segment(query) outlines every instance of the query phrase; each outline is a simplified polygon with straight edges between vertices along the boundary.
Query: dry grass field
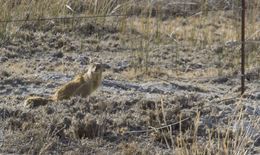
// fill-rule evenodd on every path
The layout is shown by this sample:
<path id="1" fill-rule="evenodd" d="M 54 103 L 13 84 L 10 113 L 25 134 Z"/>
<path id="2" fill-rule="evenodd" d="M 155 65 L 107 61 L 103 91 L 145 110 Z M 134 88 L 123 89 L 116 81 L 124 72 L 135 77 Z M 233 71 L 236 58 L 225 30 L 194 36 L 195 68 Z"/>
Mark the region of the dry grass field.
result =
<path id="1" fill-rule="evenodd" d="M 260 1 L 252 0 L 247 4 L 246 23 L 246 91 L 242 96 L 240 92 L 240 45 L 241 32 L 240 2 L 233 0 L 157 0 L 153 1 L 119 0 L 41 0 L 16 0 L 8 1 L 0 0 L 0 154 L 64 154 L 68 155 L 99 154 L 147 155 L 152 154 L 196 155 L 243 155 L 260 154 L 260 19 Z M 86 73 L 89 66 L 94 63 L 102 63 L 104 68 L 102 84 L 96 91 L 87 98 L 77 97 L 30 106 L 24 106 L 24 101 L 31 96 L 46 98 L 54 94 L 56 90 L 73 79 L 77 74 Z"/>

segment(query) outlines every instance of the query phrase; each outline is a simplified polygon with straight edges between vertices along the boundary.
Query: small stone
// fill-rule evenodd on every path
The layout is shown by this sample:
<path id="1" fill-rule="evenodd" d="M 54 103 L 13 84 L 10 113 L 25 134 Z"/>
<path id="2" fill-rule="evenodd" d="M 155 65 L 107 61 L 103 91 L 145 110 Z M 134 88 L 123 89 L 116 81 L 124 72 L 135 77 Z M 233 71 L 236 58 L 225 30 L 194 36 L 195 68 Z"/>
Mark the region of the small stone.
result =
<path id="1" fill-rule="evenodd" d="M 0 63 L 6 62 L 8 59 L 8 58 L 4 56 L 5 57 L 0 57 Z"/>
<path id="2" fill-rule="evenodd" d="M 63 122 L 65 129 L 68 129 L 69 128 L 71 124 L 71 120 L 69 118 L 65 117 L 63 120 Z"/>
<path id="3" fill-rule="evenodd" d="M 77 112 L 76 117 L 78 119 L 83 119 L 85 116 L 83 113 L 79 112 Z"/>
<path id="4" fill-rule="evenodd" d="M 213 79 L 213 81 L 211 82 L 217 83 L 221 83 L 219 84 L 224 83 L 228 82 L 229 79 L 226 77 L 218 77 L 220 78 Z"/>
<path id="5" fill-rule="evenodd" d="M 52 56 L 56 58 L 61 58 L 65 55 L 60 51 L 56 52 L 52 55 Z"/>
<path id="6" fill-rule="evenodd" d="M 23 94 L 23 90 L 19 88 L 18 88 L 14 90 L 13 94 L 18 95 L 22 95 Z"/>
<path id="7" fill-rule="evenodd" d="M 223 46 L 221 46 L 217 45 L 212 48 L 212 49 L 214 53 L 219 54 L 223 53 L 224 49 Z"/>
<path id="8" fill-rule="evenodd" d="M 123 62 L 119 62 L 114 69 L 115 72 L 119 72 L 124 70 L 128 68 L 129 66 L 129 62 L 127 61 L 121 61 Z"/>
<path id="9" fill-rule="evenodd" d="M 110 69 L 111 67 L 111 65 L 107 63 L 103 63 L 105 64 L 102 64 L 104 69 Z"/>
<path id="10" fill-rule="evenodd" d="M 49 115 L 54 113 L 54 109 L 50 107 L 46 107 L 45 110 L 45 112 Z"/>
<path id="11" fill-rule="evenodd" d="M 9 77 L 10 75 L 11 74 L 6 71 L 2 71 L 1 74 L 1 75 L 5 77 Z"/>
<path id="12" fill-rule="evenodd" d="M 254 115 L 255 109 L 253 107 L 247 106 L 246 105 L 245 112 L 249 115 Z"/>
<path id="13" fill-rule="evenodd" d="M 259 147 L 260 147 L 260 135 L 258 135 L 257 139 L 255 141 L 254 146 Z M 260 153 L 260 148 L 259 151 Z"/>
<path id="14" fill-rule="evenodd" d="M 260 92 L 258 93 L 256 93 L 256 99 L 259 100 L 260 100 Z"/>
<path id="15" fill-rule="evenodd" d="M 79 65 L 86 65 L 90 63 L 90 58 L 85 56 L 82 56 L 78 57 L 76 61 L 77 61 L 81 64 Z"/>

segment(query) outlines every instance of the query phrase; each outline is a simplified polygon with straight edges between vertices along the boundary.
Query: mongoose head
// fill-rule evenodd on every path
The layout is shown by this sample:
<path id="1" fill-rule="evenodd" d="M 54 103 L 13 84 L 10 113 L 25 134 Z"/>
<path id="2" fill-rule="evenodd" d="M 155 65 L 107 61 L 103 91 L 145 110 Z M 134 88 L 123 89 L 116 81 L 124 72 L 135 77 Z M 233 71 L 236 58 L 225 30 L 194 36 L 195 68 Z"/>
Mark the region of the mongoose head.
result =
<path id="1" fill-rule="evenodd" d="M 102 64 L 97 63 L 95 64 L 91 64 L 88 70 L 88 72 L 83 76 L 87 79 L 89 78 L 91 79 L 95 79 L 101 81 L 102 76 L 103 68 Z"/>
<path id="2" fill-rule="evenodd" d="M 98 64 L 91 64 L 88 70 L 89 73 L 92 73 L 99 72 L 103 70 L 102 64 L 96 63 Z"/>

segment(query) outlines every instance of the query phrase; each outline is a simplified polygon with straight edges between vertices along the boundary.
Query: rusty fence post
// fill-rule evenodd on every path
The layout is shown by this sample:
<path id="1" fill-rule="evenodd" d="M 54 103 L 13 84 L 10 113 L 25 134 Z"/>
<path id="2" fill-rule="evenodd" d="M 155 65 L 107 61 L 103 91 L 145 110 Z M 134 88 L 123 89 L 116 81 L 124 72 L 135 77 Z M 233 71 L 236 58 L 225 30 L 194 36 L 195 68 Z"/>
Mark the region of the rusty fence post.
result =
<path id="1" fill-rule="evenodd" d="M 245 90 L 245 17 L 246 7 L 245 0 L 241 0 L 242 2 L 241 1 L 242 8 L 242 12 L 241 17 L 242 15 L 241 22 L 241 94 L 244 94 Z"/>

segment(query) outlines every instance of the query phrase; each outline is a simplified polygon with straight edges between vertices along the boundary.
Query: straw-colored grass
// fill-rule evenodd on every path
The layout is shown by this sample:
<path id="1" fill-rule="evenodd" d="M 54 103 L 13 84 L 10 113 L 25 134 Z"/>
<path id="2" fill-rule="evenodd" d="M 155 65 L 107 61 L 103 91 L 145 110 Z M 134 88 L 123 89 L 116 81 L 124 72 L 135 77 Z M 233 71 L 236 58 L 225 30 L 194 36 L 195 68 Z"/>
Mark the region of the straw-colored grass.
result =
<path id="1" fill-rule="evenodd" d="M 240 36 L 240 24 L 238 20 L 232 19 L 227 17 L 229 12 L 219 12 L 209 12 L 189 17 L 177 17 L 172 20 L 167 20 L 163 21 L 160 17 L 145 16 L 124 18 L 119 25 L 122 34 L 120 39 L 123 43 L 126 39 L 124 33 L 133 29 L 141 34 L 141 41 L 137 39 L 138 45 L 133 41 L 127 45 L 139 49 L 133 51 L 134 60 L 133 61 L 133 69 L 122 72 L 123 76 L 133 79 L 137 76 L 145 74 L 149 76 L 160 76 L 192 78 L 197 78 L 212 77 L 222 75 L 226 75 L 234 71 L 234 66 L 239 69 L 240 60 L 239 55 L 239 47 L 234 48 L 234 54 L 224 50 L 221 54 L 217 53 L 212 54 L 209 58 L 217 57 L 222 66 L 227 66 L 224 64 L 232 63 L 231 67 L 227 68 L 217 68 L 209 67 L 203 70 L 196 70 L 188 72 L 182 72 L 175 68 L 169 71 L 163 71 L 159 68 L 149 66 L 152 45 L 164 45 L 173 44 L 177 46 L 191 46 L 188 48 L 197 50 L 208 49 L 215 44 L 224 44 L 230 41 L 239 42 Z M 119 0 L 79 0 L 71 1 L 57 0 L 53 1 L 49 0 L 0 0 L 0 20 L 32 19 L 58 17 L 81 15 L 101 15 L 124 14 L 130 7 L 133 1 Z M 171 135 L 171 128 L 167 133 L 161 134 L 165 140 L 166 146 L 174 150 L 176 154 L 180 155 L 199 154 L 214 154 L 218 155 L 227 154 L 246 154 L 251 143 L 249 140 L 251 135 L 244 131 L 237 132 L 231 137 L 229 128 L 222 128 L 220 125 L 218 129 L 209 129 L 207 134 L 206 141 L 201 142 L 198 136 L 198 130 L 201 114 L 198 112 L 193 124 L 191 124 L 191 131 L 187 135 L 180 132 L 176 139 Z M 248 40 L 260 38 L 260 22 L 257 22 L 255 14 L 259 13 L 259 7 L 260 3 L 256 3 L 256 8 L 251 11 L 247 19 L 247 31 L 246 35 Z M 10 36 L 15 35 L 16 29 L 24 23 L 0 23 L 0 43 Z M 259 49 L 259 45 L 252 45 L 248 58 L 247 67 L 252 68 L 260 65 Z M 229 125 L 233 122 L 241 123 L 243 119 L 243 112 L 238 110 L 234 117 L 230 119 Z M 16 64 L 14 70 L 21 67 L 20 64 Z M 192 143 L 186 143 L 191 137 Z M 176 53 L 176 59 L 178 59 L 178 50 Z M 160 124 L 167 124 L 166 120 Z M 259 123 L 257 122 L 250 122 L 253 124 Z M 163 110 L 161 114 L 165 115 Z M 204 10 L 206 5 L 203 5 Z"/>

